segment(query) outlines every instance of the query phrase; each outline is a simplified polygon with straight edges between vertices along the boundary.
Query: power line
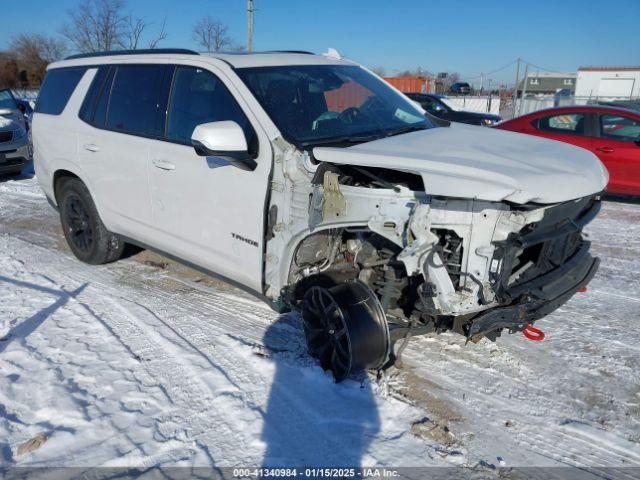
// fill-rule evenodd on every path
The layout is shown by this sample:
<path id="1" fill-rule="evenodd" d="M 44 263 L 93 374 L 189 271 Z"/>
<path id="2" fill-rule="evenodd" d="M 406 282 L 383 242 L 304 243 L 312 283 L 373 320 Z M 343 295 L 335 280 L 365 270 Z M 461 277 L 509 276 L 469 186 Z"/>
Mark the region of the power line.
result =
<path id="1" fill-rule="evenodd" d="M 486 77 L 490 75 L 494 74 L 507 69 L 516 63 L 517 60 L 514 60 L 504 66 L 489 72 L 483 72 L 480 74 L 475 76 L 469 77 L 464 77 L 465 80 L 472 80 L 479 79 L 482 77 Z"/>
<path id="2" fill-rule="evenodd" d="M 534 67 L 539 70 L 545 71 L 549 73 L 555 73 L 558 71 L 556 70 L 552 70 L 542 67 L 539 66 L 528 61 L 523 59 L 522 61 L 532 67 Z"/>

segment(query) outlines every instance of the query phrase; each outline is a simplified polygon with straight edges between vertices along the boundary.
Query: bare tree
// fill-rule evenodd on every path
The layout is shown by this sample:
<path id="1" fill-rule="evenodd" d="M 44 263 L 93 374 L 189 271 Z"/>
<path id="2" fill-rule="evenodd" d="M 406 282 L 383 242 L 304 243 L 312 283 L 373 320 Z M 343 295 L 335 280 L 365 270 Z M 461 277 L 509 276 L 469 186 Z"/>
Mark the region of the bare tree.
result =
<path id="1" fill-rule="evenodd" d="M 228 27 L 220 21 L 209 16 L 207 16 L 194 25 L 193 30 L 193 36 L 197 43 L 207 52 L 218 52 L 222 50 L 236 50 L 239 48 L 228 34 Z"/>
<path id="2" fill-rule="evenodd" d="M 165 30 L 166 24 L 166 17 L 163 21 L 161 28 L 157 36 L 156 36 L 149 41 L 149 48 L 151 49 L 155 49 L 161 41 L 167 38 L 167 34 Z"/>
<path id="3" fill-rule="evenodd" d="M 120 39 L 119 40 L 119 46 L 125 49 L 134 50 L 139 48 L 143 34 L 148 28 L 149 24 L 147 24 L 145 20 L 128 15 L 126 18 L 125 25 Z M 158 34 L 149 41 L 149 48 L 156 48 L 159 43 L 167 37 L 165 29 L 166 27 L 166 18 L 165 18 Z"/>
<path id="4" fill-rule="evenodd" d="M 63 26 L 61 32 L 79 52 L 85 52 L 108 51 L 119 45 L 126 23 L 126 18 L 123 14 L 125 0 L 84 0 L 76 9 L 68 11 L 69 22 Z"/>
<path id="5" fill-rule="evenodd" d="M 38 85 L 42 82 L 48 64 L 64 57 L 67 50 L 65 42 L 63 40 L 41 34 L 29 33 L 22 33 L 13 37 L 9 43 L 9 50 L 19 66 L 21 78 L 20 83 L 25 85 L 29 84 Z"/>
<path id="6" fill-rule="evenodd" d="M 9 49 L 14 52 L 21 60 L 34 61 L 42 61 L 49 63 L 59 60 L 64 57 L 67 51 L 66 43 L 61 39 L 56 38 L 40 34 L 30 33 L 22 33 L 13 37 L 9 44 Z"/>
<path id="7" fill-rule="evenodd" d="M 123 31 L 118 43 L 123 48 L 133 50 L 137 49 L 142 35 L 146 27 L 146 23 L 142 19 L 133 17 L 130 15 L 125 18 Z"/>
<path id="8" fill-rule="evenodd" d="M 126 0 L 83 0 L 76 9 L 68 12 L 69 21 L 63 27 L 61 32 L 71 43 L 75 49 L 81 52 L 109 51 L 117 48 L 136 49 L 140 47 L 143 36 L 148 29 L 149 24 L 143 19 L 124 12 L 127 6 Z M 165 31 L 166 23 L 166 18 L 162 25 L 162 28 L 158 35 L 151 39 L 149 43 L 151 48 L 155 48 L 167 35 Z"/>

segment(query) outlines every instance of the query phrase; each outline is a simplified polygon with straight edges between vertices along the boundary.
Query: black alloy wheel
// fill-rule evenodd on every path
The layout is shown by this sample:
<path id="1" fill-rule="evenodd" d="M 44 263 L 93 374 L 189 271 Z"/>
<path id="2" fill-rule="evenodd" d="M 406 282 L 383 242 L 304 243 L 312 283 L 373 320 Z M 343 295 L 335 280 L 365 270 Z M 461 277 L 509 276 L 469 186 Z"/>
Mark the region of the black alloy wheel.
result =
<path id="1" fill-rule="evenodd" d="M 114 234 L 107 230 L 101 219 L 90 193 L 85 184 L 79 178 L 64 178 L 56 183 L 56 198 L 59 208 L 61 223 L 66 240 L 71 250 L 78 259 L 86 263 L 96 265 L 112 262 L 120 258 L 123 252 L 125 243 Z"/>
<path id="2" fill-rule="evenodd" d="M 381 368 L 387 360 L 389 351 L 389 331 L 383 308 L 375 294 L 361 281 L 349 281 L 328 289 L 316 286 L 309 289 L 304 297 L 302 305 L 302 316 L 305 335 L 309 352 L 313 357 L 318 358 L 323 369 L 332 371 L 336 382 L 342 381 L 352 373 L 362 370 Z"/>
<path id="3" fill-rule="evenodd" d="M 76 249 L 85 254 L 89 254 L 93 246 L 94 237 L 92 224 L 88 211 L 81 198 L 77 195 L 72 193 L 67 198 L 64 207 L 68 232 L 68 238 Z"/>

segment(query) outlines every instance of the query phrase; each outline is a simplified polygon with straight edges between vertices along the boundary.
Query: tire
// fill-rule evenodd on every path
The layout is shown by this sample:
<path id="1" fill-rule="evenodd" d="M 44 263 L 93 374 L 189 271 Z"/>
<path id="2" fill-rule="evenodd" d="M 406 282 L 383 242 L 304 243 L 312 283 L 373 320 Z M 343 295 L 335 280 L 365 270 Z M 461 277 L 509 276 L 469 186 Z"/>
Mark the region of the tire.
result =
<path id="1" fill-rule="evenodd" d="M 62 181 L 58 188 L 57 197 L 62 228 L 68 245 L 76 257 L 83 262 L 94 265 L 109 263 L 118 260 L 121 256 L 126 244 L 112 233 L 108 231 L 102 222 L 89 192 L 84 183 L 76 178 L 70 178 Z"/>
<path id="2" fill-rule="evenodd" d="M 311 287 L 304 296 L 302 307 L 302 316 L 305 336 L 309 353 L 319 360 L 323 369 L 332 371 L 335 381 L 339 383 L 351 374 L 364 370 L 381 368 L 386 362 L 389 355 L 390 345 L 388 324 L 382 307 L 376 295 L 361 281 L 350 281 L 327 289 L 319 286 Z"/>

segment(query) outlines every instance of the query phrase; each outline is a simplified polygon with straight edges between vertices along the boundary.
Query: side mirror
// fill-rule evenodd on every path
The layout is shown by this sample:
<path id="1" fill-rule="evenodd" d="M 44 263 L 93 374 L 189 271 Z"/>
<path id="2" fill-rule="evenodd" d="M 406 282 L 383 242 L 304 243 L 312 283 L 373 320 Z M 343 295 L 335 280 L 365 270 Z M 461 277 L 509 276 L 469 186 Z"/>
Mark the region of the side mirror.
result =
<path id="1" fill-rule="evenodd" d="M 199 156 L 212 156 L 221 158 L 240 169 L 250 171 L 256 170 L 257 164 L 248 151 L 247 140 L 241 127 L 235 121 L 221 121 L 219 122 L 212 122 L 199 125 L 194 129 L 191 139 L 193 147 Z"/>

